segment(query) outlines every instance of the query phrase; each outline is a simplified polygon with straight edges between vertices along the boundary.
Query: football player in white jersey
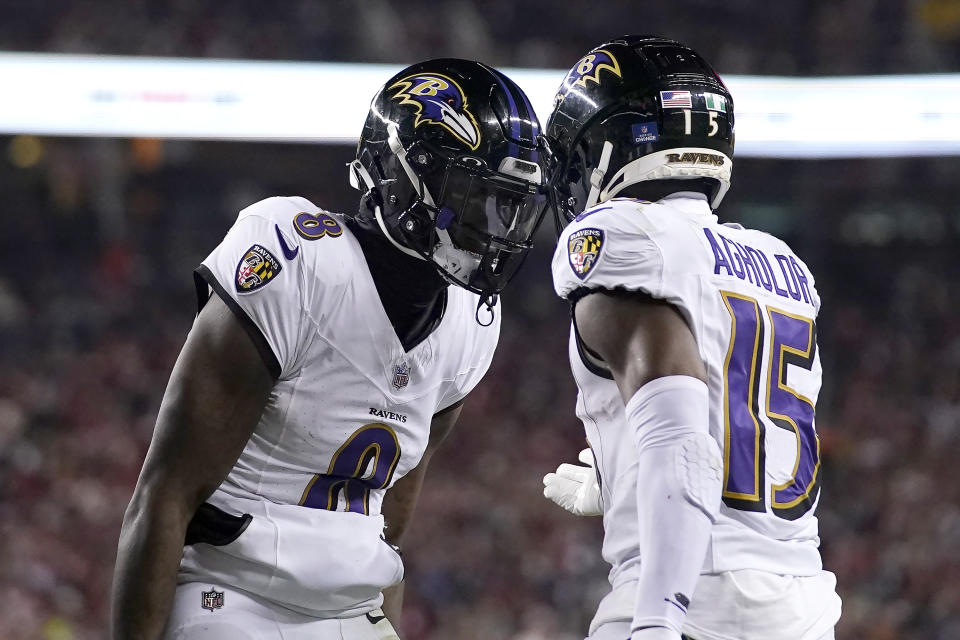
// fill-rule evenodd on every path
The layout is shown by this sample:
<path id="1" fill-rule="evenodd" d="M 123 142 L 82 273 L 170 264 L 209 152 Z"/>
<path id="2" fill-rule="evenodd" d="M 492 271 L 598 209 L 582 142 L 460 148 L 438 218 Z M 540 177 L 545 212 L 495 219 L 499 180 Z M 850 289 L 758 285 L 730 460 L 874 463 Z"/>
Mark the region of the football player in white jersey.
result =
<path id="1" fill-rule="evenodd" d="M 545 495 L 572 512 L 603 514 L 603 556 L 610 564 L 611 592 L 602 600 L 589 631 L 590 640 L 710 640 L 818 640 L 830 638 L 841 610 L 833 574 L 822 569 L 815 509 L 820 491 L 820 460 L 814 408 L 822 379 L 815 328 L 820 302 L 810 271 L 785 243 L 765 233 L 719 222 L 713 212 L 729 188 L 734 144 L 733 100 L 723 82 L 698 54 L 682 44 L 661 38 L 632 36 L 605 43 L 585 55 L 566 76 L 545 133 L 554 152 L 553 199 L 561 232 L 553 263 L 554 287 L 573 307 L 569 357 L 578 388 L 577 413 L 584 425 L 590 447 L 581 457 L 584 466 L 564 464 L 545 478 Z"/>
<path id="2" fill-rule="evenodd" d="M 346 216 L 328 212 L 300 197 L 270 197 L 243 210 L 223 241 L 196 270 L 200 311 L 172 373 L 149 450 L 122 528 L 113 591 L 113 637 L 117 639 L 393 639 L 402 596 L 403 567 L 398 549 L 413 511 L 429 458 L 459 415 L 463 401 L 489 367 L 500 330 L 495 298 L 520 266 L 547 203 L 538 155 L 539 125 L 526 95 L 504 75 L 480 63 L 445 58 L 410 66 L 388 81 L 373 101 L 350 172 L 352 184 L 363 192 L 358 214 Z"/>

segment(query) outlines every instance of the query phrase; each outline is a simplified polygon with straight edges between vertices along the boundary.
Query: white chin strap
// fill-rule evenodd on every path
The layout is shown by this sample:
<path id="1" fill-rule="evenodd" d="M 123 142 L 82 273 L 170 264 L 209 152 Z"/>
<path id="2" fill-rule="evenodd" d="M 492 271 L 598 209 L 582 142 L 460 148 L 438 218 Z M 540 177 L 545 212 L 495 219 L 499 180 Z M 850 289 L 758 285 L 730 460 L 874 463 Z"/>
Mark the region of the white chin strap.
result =
<path id="1" fill-rule="evenodd" d="M 587 198 L 585 208 L 591 208 L 601 199 L 602 193 L 601 188 L 609 163 L 613 148 L 613 144 L 609 141 L 605 141 L 601 152 L 601 156 L 598 165 L 593 171 L 590 178 L 591 188 Z"/>
<path id="2" fill-rule="evenodd" d="M 720 186 L 710 203 L 711 209 L 716 209 L 729 189 L 732 170 L 732 160 L 723 153 L 708 148 L 676 148 L 658 151 L 636 159 L 623 166 L 610 180 L 605 187 L 601 188 L 613 147 L 610 141 L 605 141 L 599 164 L 591 176 L 591 189 L 587 198 L 586 209 L 614 197 L 625 188 L 634 184 L 645 181 L 666 179 L 677 180 L 701 178 L 716 179 Z M 713 163 L 716 158 L 721 158 L 722 162 L 718 164 Z"/>
<path id="3" fill-rule="evenodd" d="M 471 260 L 473 256 L 456 248 L 446 229 L 435 229 L 439 240 L 433 252 L 433 260 L 448 274 L 461 279 L 465 282 L 470 278 L 464 272 L 468 273 L 475 269 L 479 260 Z M 388 126 L 388 146 L 398 159 L 414 189 L 428 206 L 435 208 L 435 201 L 410 164 L 407 156 L 407 152 L 399 138 L 398 127 L 391 122 Z M 402 244 L 392 237 L 384 222 L 381 206 L 375 206 L 374 211 L 375 218 L 382 233 L 393 246 L 405 254 L 425 261 L 429 259 Z M 352 186 L 362 190 L 359 184 L 361 180 L 368 191 L 375 187 L 375 183 L 367 170 L 357 159 L 350 163 L 350 182 Z"/>
<path id="4" fill-rule="evenodd" d="M 367 170 L 360 161 L 355 159 L 348 164 L 349 170 L 349 180 L 352 187 L 362 191 L 369 192 L 375 188 L 375 183 Z M 421 259 L 426 259 L 416 252 L 408 248 L 403 246 L 394 240 L 386 228 L 382 218 L 382 211 L 380 205 L 375 205 L 374 210 L 375 218 L 383 234 L 386 238 L 395 248 L 408 255 Z"/>

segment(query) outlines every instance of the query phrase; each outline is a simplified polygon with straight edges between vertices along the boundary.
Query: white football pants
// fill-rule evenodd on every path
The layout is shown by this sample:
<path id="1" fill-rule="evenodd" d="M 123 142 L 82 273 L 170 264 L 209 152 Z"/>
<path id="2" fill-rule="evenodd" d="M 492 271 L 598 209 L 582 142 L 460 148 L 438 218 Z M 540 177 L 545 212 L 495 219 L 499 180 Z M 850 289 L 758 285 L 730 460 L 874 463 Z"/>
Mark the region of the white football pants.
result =
<path id="1" fill-rule="evenodd" d="M 593 633 L 585 640 L 628 640 L 630 636 L 630 630 L 631 624 L 627 621 L 620 621 L 606 623 L 595 629 Z M 835 640 L 834 630 L 830 630 L 828 633 L 816 640 Z"/>
<path id="2" fill-rule="evenodd" d="M 835 591 L 836 579 L 832 573 L 825 571 L 806 577 L 784 576 L 756 570 L 742 570 L 717 574 L 701 575 L 691 600 L 684 631 L 689 637 L 698 640 L 834 640 L 834 627 L 841 614 L 841 601 Z M 623 640 L 630 637 L 635 582 L 624 582 L 606 596 L 600 603 L 587 640 Z"/>
<path id="3" fill-rule="evenodd" d="M 204 583 L 187 583 L 178 585 L 171 614 L 163 636 L 163 640 L 399 640 L 395 630 L 379 608 L 357 617 L 320 619 L 301 614 L 229 587 Z M 223 592 L 221 597 L 213 592 Z"/>

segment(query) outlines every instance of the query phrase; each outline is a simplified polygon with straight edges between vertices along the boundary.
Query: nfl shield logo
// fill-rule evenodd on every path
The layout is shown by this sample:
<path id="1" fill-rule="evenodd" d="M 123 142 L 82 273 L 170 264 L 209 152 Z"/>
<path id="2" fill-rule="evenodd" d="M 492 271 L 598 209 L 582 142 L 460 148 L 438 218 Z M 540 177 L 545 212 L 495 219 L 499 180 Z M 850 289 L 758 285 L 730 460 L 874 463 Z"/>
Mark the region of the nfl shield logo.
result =
<path id="1" fill-rule="evenodd" d="M 202 601 L 201 605 L 203 609 L 207 609 L 211 612 L 224 606 L 224 592 L 214 590 L 216 589 L 212 587 L 210 591 L 202 592 Z"/>
<path id="2" fill-rule="evenodd" d="M 401 390 L 407 386 L 409 381 L 410 366 L 405 362 L 403 362 L 396 366 L 394 370 L 393 385 L 397 390 Z"/>

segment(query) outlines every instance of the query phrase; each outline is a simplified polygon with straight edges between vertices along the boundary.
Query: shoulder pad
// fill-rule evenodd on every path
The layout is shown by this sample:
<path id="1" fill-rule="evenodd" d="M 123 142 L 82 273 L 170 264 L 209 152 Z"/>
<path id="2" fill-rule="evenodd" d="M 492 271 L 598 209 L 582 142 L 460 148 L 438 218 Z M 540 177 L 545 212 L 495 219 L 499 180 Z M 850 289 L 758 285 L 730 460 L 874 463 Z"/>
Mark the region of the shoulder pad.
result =
<path id="1" fill-rule="evenodd" d="M 259 201 L 246 207 L 239 212 L 238 220 L 251 216 L 258 216 L 279 222 L 288 219 L 298 212 L 315 213 L 322 210 L 305 198 L 296 196 L 274 196 Z"/>
<path id="2" fill-rule="evenodd" d="M 617 289 L 641 290 L 657 296 L 662 268 L 660 251 L 648 232 L 649 223 L 643 211 L 647 203 L 632 200 L 606 202 L 583 213 L 562 232 L 554 255 L 552 268 L 555 290 L 563 299 L 580 289 Z"/>

